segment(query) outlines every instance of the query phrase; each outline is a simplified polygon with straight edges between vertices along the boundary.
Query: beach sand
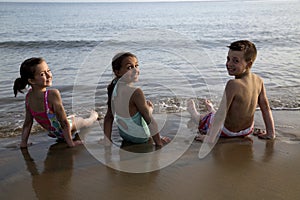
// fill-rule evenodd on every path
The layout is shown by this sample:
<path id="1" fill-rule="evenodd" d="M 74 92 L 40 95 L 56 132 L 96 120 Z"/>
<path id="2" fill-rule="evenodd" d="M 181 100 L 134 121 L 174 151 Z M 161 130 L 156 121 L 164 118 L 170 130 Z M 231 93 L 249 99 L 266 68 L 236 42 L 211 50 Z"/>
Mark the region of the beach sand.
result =
<path id="1" fill-rule="evenodd" d="M 32 145 L 26 150 L 21 151 L 16 145 L 20 138 L 9 138 L 0 140 L 0 199 L 6 200 L 25 199 L 53 199 L 57 200 L 80 199 L 131 199 L 179 199 L 196 200 L 203 199 L 207 200 L 230 199 L 298 199 L 300 195 L 299 187 L 300 183 L 300 111 L 273 111 L 274 118 L 278 137 L 273 141 L 259 139 L 252 135 L 247 138 L 231 139 L 220 139 L 209 155 L 202 159 L 198 159 L 198 153 L 202 143 L 194 141 L 183 155 L 173 163 L 159 170 L 146 173 L 128 173 L 116 170 L 106 166 L 93 157 L 85 147 L 67 148 L 65 144 L 55 144 L 55 140 L 51 139 L 41 134 L 31 136 Z M 257 128 L 263 128 L 262 119 L 258 111 L 255 120 Z"/>

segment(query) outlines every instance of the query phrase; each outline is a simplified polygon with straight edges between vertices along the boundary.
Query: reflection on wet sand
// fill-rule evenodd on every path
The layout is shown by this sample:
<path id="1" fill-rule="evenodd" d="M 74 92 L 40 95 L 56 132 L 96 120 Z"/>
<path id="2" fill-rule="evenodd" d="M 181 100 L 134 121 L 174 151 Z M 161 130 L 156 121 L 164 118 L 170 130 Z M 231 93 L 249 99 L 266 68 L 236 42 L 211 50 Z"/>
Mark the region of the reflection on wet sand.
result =
<path id="1" fill-rule="evenodd" d="M 212 151 L 212 154 L 215 161 L 223 165 L 241 168 L 244 164 L 246 167 L 249 163 L 253 163 L 253 160 L 258 160 L 254 154 L 255 150 L 256 152 L 255 145 L 253 145 L 253 140 L 251 136 L 246 137 L 238 138 L 220 138 L 217 144 Z M 260 151 L 259 160 L 266 162 L 270 161 L 272 157 L 274 152 L 274 148 L 275 140 L 260 140 L 266 144 L 264 150 Z"/>
<path id="2" fill-rule="evenodd" d="M 3 181 L 1 187 L 0 199 L 18 199 L 22 198 L 31 199 L 68 199 L 196 199 L 297 199 L 300 194 L 297 188 L 300 179 L 299 166 L 299 144 L 284 142 L 288 139 L 280 135 L 284 130 L 280 126 L 277 131 L 279 136 L 273 141 L 261 140 L 252 135 L 247 138 L 220 139 L 208 156 L 200 160 L 197 154 L 202 144 L 195 141 L 190 144 L 188 150 L 179 149 L 181 143 L 186 142 L 186 134 L 179 138 L 170 149 L 170 153 L 160 152 L 167 155 L 160 160 L 161 155 L 148 158 L 145 154 L 152 153 L 154 147 L 150 145 L 140 146 L 122 144 L 121 142 L 111 147 L 105 147 L 99 143 L 99 131 L 94 130 L 88 135 L 87 139 L 89 149 L 82 148 L 66 149 L 64 145 L 59 144 L 45 149 L 46 142 L 34 135 L 34 145 L 22 152 L 18 149 L 11 148 L 1 151 L 1 169 Z M 147 173 L 128 173 L 117 169 L 132 169 L 136 172 L 134 163 L 142 163 L 138 169 L 153 169 L 157 166 L 162 166 L 161 162 L 172 157 L 175 151 L 185 151 L 181 157 L 166 167 Z M 288 132 L 299 135 L 298 117 L 285 123 L 296 128 Z M 289 119 L 285 116 L 291 116 L 290 111 L 281 117 Z M 168 125 L 167 130 L 172 130 L 172 123 Z M 24 159 L 27 164 L 24 169 Z M 31 175 L 25 170 L 26 166 Z M 277 118 L 279 124 L 283 122 Z M 91 152 L 95 153 L 97 157 L 93 156 Z M 20 160 L 20 156 L 25 158 Z"/>
<path id="3" fill-rule="evenodd" d="M 32 187 L 34 190 L 38 199 L 72 199 L 70 184 L 72 176 L 72 171 L 74 159 L 74 154 L 76 154 L 76 148 L 70 149 L 66 148 L 65 144 L 56 143 L 49 148 L 46 159 L 45 158 L 43 168 L 44 169 L 40 170 L 41 166 L 37 165 L 30 153 L 30 150 L 26 149 L 21 149 L 23 157 L 26 163 L 27 169 L 30 173 L 32 177 Z"/>

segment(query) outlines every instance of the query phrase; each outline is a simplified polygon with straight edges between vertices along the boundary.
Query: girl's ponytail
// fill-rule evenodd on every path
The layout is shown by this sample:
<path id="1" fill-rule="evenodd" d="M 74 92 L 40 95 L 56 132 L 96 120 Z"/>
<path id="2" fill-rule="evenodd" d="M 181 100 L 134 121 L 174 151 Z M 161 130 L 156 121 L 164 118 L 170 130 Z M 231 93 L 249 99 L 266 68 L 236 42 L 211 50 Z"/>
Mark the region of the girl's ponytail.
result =
<path id="1" fill-rule="evenodd" d="M 108 99 L 107 104 L 109 109 L 111 109 L 111 106 L 112 94 L 116 84 L 117 84 L 118 79 L 116 78 L 114 79 L 113 79 L 111 83 L 108 85 L 107 89 Z"/>
<path id="2" fill-rule="evenodd" d="M 14 82 L 14 84 L 13 88 L 15 97 L 16 97 L 18 92 L 23 93 L 23 91 L 21 90 L 25 89 L 25 88 L 28 84 L 28 83 L 27 79 L 25 82 L 22 78 L 17 78 Z"/>

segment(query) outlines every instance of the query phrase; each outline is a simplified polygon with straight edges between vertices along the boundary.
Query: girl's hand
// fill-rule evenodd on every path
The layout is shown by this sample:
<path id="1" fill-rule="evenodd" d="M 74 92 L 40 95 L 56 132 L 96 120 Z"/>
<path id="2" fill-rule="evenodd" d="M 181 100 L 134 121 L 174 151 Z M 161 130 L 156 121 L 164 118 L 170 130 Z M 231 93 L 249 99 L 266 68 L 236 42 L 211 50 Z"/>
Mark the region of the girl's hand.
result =
<path id="1" fill-rule="evenodd" d="M 155 145 L 157 148 L 161 148 L 165 145 L 169 143 L 170 143 L 171 139 L 169 137 L 163 136 L 158 139 L 160 140 L 156 142 L 155 140 Z"/>
<path id="2" fill-rule="evenodd" d="M 148 106 L 153 108 L 154 106 L 152 102 L 148 100 L 146 102 Z"/>
<path id="3" fill-rule="evenodd" d="M 106 147 L 108 147 L 112 145 L 112 141 L 108 139 L 108 138 L 104 136 L 104 138 L 102 138 L 99 140 L 99 144 L 104 145 Z"/>
<path id="4" fill-rule="evenodd" d="M 83 145 L 84 143 L 84 141 L 80 140 L 75 140 L 77 141 L 73 141 L 75 147 L 76 146 Z"/>
<path id="5" fill-rule="evenodd" d="M 152 114 L 153 112 L 154 106 L 152 102 L 148 100 L 146 102 L 149 108 L 150 113 Z"/>
<path id="6" fill-rule="evenodd" d="M 163 136 L 162 135 L 161 140 L 164 146 L 165 145 L 167 144 L 170 143 L 171 139 L 169 137 Z"/>

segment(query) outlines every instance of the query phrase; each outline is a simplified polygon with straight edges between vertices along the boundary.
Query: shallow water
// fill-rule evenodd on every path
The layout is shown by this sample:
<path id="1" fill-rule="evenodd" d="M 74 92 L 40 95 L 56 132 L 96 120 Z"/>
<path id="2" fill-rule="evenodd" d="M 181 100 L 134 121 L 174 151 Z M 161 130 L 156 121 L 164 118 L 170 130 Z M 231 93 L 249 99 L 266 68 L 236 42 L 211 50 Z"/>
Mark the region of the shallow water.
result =
<path id="1" fill-rule="evenodd" d="M 24 95 L 20 94 L 14 99 L 12 88 L 13 80 L 19 76 L 19 65 L 24 59 L 34 56 L 41 56 L 46 59 L 54 75 L 53 85 L 60 90 L 68 114 L 74 113 L 86 116 L 91 108 L 104 113 L 106 108 L 106 86 L 113 77 L 110 67 L 110 62 L 115 53 L 126 50 L 131 51 L 138 56 L 141 72 L 139 86 L 143 88 L 146 97 L 157 105 L 155 111 L 163 114 L 165 109 L 171 109 L 171 112 L 181 112 L 180 108 L 174 111 L 175 106 L 184 108 L 186 99 L 190 98 L 201 99 L 210 98 L 217 107 L 226 82 L 231 78 L 227 74 L 225 67 L 225 62 L 228 49 L 226 47 L 230 42 L 240 39 L 248 39 L 253 41 L 257 46 L 259 54 L 252 70 L 264 79 L 267 91 L 272 108 L 278 110 L 290 109 L 299 111 L 300 105 L 300 81 L 298 77 L 300 73 L 300 31 L 299 2 L 294 1 L 276 2 L 236 2 L 157 3 L 87 3 L 83 4 L 53 3 L 0 3 L 0 26 L 4 27 L 0 33 L 0 103 L 0 137 L 9 137 L 19 135 L 24 118 Z M 35 126 L 33 132 L 39 132 L 40 128 Z"/>

